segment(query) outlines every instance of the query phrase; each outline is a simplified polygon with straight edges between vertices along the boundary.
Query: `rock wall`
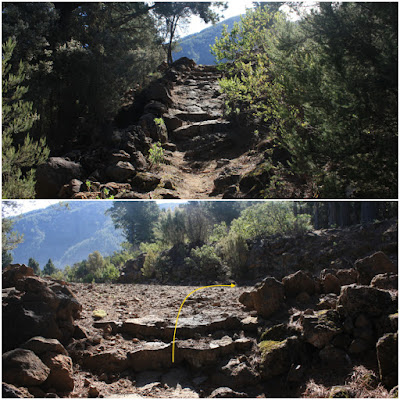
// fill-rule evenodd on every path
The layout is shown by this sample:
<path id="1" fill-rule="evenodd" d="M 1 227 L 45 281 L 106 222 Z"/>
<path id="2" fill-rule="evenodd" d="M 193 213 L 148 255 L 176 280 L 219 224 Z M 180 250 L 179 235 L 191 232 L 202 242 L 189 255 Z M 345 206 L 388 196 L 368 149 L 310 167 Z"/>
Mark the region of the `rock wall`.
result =
<path id="1" fill-rule="evenodd" d="M 68 344 L 75 334 L 75 328 L 74 320 L 79 318 L 82 307 L 73 293 L 65 282 L 42 278 L 35 276 L 32 269 L 23 265 L 15 264 L 5 268 L 2 274 L 2 334 L 3 354 L 2 358 L 3 366 L 3 397 L 45 397 L 47 393 L 68 393 L 74 389 L 73 370 L 72 360 L 69 356 L 64 346 Z"/>

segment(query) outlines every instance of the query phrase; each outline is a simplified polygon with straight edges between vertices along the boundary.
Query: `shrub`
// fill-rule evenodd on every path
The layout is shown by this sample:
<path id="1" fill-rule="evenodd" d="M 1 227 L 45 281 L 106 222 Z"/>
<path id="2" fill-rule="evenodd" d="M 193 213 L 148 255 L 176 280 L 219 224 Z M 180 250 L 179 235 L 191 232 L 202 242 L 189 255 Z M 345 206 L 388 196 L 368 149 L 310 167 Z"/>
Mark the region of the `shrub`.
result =
<path id="1" fill-rule="evenodd" d="M 245 239 L 240 233 L 232 231 L 225 239 L 221 241 L 221 249 L 225 262 L 227 263 L 232 277 L 242 279 L 244 278 L 247 271 L 246 266 L 248 255 L 248 247 Z"/>
<path id="2" fill-rule="evenodd" d="M 165 161 L 164 149 L 162 147 L 160 142 L 159 142 L 152 144 L 152 145 L 149 151 L 149 160 L 151 164 L 151 165 L 155 165 L 157 166 Z"/>
<path id="3" fill-rule="evenodd" d="M 225 274 L 223 270 L 222 262 L 221 258 L 217 255 L 214 247 L 210 245 L 203 245 L 203 246 L 192 249 L 190 253 L 190 257 L 185 258 L 185 263 L 186 267 L 190 269 L 190 273 L 198 277 L 212 280 L 219 279 L 223 278 Z"/>

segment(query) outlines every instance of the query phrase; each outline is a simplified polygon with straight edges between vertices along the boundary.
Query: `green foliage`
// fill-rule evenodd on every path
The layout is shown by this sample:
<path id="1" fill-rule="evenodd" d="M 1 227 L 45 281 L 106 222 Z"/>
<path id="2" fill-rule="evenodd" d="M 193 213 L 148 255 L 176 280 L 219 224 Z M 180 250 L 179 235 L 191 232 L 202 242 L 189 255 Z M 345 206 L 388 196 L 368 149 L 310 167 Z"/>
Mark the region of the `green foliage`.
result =
<path id="1" fill-rule="evenodd" d="M 277 234 L 283 235 L 301 233 L 311 229 L 310 220 L 310 216 L 306 214 L 295 216 L 290 202 L 261 202 L 244 210 L 239 218 L 233 221 L 231 225 L 231 231 L 237 233 L 245 239 L 251 239 L 261 236 Z"/>
<path id="2" fill-rule="evenodd" d="M 45 134 L 51 146 L 57 149 L 71 139 L 77 139 L 85 142 L 97 140 L 103 123 L 113 117 L 120 107 L 127 89 L 141 83 L 160 64 L 163 55 L 162 42 L 157 30 L 155 18 L 149 12 L 150 6 L 143 2 L 107 3 L 14 3 L 3 4 L 3 38 L 15 37 L 18 42 L 15 59 L 29 60 L 30 99 L 42 117 L 34 132 Z"/>
<path id="3" fill-rule="evenodd" d="M 63 272 L 63 277 L 68 281 L 92 283 L 90 282 L 102 283 L 116 281 L 120 275 L 119 269 L 107 259 L 103 258 L 99 251 L 89 254 L 87 259 L 73 265 L 74 267 L 66 266 Z"/>
<path id="4" fill-rule="evenodd" d="M 213 227 L 212 232 L 209 238 L 210 242 L 215 243 L 213 242 L 218 242 L 220 241 L 227 236 L 229 230 L 227 225 L 225 221 L 224 221 L 219 224 L 215 224 Z"/>
<path id="5" fill-rule="evenodd" d="M 9 218 L 2 218 L 2 269 L 3 269 L 13 262 L 13 257 L 11 251 L 13 250 L 21 243 L 23 242 L 23 235 L 19 234 L 13 230 L 14 225 L 14 221 Z"/>
<path id="6" fill-rule="evenodd" d="M 132 201 L 134 202 L 114 202 L 112 207 L 107 212 L 111 217 L 116 229 L 121 229 L 127 241 L 135 246 L 139 246 L 140 243 L 150 241 L 154 238 L 153 230 L 161 211 L 155 202 Z"/>
<path id="7" fill-rule="evenodd" d="M 387 3 L 365 7 L 363 3 L 320 3 L 318 9 L 305 16 L 298 22 L 286 21 L 281 15 L 262 8 L 247 12 L 240 25 L 236 25 L 229 34 L 226 30 L 212 49 L 218 61 L 228 60 L 234 63 L 221 63 L 228 76 L 221 81 L 221 86 L 227 96 L 228 112 L 239 109 L 247 122 L 255 124 L 274 141 L 274 145 L 284 149 L 291 155 L 285 166 L 291 172 L 308 181 L 315 197 L 370 197 L 377 198 L 397 196 L 397 16 L 397 4 Z"/>
<path id="8" fill-rule="evenodd" d="M 214 11 L 213 11 L 211 6 L 226 7 L 222 2 L 156 2 L 154 6 L 154 11 L 163 22 L 164 41 L 169 44 L 166 48 L 167 52 L 167 60 L 168 64 L 173 64 L 172 53 L 173 45 L 178 25 L 183 25 L 189 21 L 190 16 L 195 15 L 201 18 L 205 22 L 216 22 L 219 18 L 218 14 Z"/>
<path id="9" fill-rule="evenodd" d="M 173 211 L 169 210 L 165 213 L 161 214 L 157 227 L 155 231 L 157 236 L 163 243 L 168 244 L 175 245 L 184 243 L 186 233 L 185 216 L 182 210 L 177 209 Z"/>
<path id="10" fill-rule="evenodd" d="M 156 166 L 162 163 L 164 163 L 165 160 L 164 151 L 162 147 L 160 141 L 156 143 L 152 144 L 150 149 L 149 150 L 149 160 L 151 164 L 152 165 L 156 165 Z"/>
<path id="11" fill-rule="evenodd" d="M 37 114 L 33 112 L 33 103 L 24 100 L 27 94 L 28 88 L 20 85 L 25 81 L 25 67 L 21 60 L 16 74 L 11 73 L 11 66 L 10 61 L 16 45 L 15 41 L 8 39 L 3 45 L 2 70 L 2 121 L 3 125 L 2 140 L 2 198 L 35 198 L 35 181 L 34 177 L 35 171 L 34 167 L 38 164 L 43 162 L 49 157 L 49 151 L 43 138 L 38 141 L 34 141 L 29 135 L 29 131 L 35 122 L 39 118 Z"/>
<path id="12" fill-rule="evenodd" d="M 222 239 L 220 243 L 221 248 L 221 252 L 226 263 L 228 264 L 232 277 L 236 279 L 244 279 L 246 276 L 246 265 L 248 257 L 249 250 L 245 238 L 241 234 L 232 230 L 229 235 Z"/>
<path id="13" fill-rule="evenodd" d="M 53 263 L 51 259 L 50 258 L 44 267 L 43 270 L 43 275 L 52 276 L 50 275 L 54 274 L 57 270 Z"/>
<path id="14" fill-rule="evenodd" d="M 214 246 L 206 244 L 200 247 L 194 248 L 190 251 L 190 256 L 185 259 L 185 263 L 186 267 L 190 269 L 190 274 L 195 276 L 199 279 L 204 279 L 211 280 L 220 279 L 224 277 L 221 258 L 217 255 Z"/>
<path id="15" fill-rule="evenodd" d="M 33 258 L 29 258 L 28 265 L 30 267 L 35 271 L 33 272 L 37 275 L 40 275 L 40 270 L 39 263 Z"/>
<path id="16" fill-rule="evenodd" d="M 185 226 L 186 234 L 190 244 L 201 244 L 206 243 L 208 239 L 211 232 L 212 226 L 211 217 L 206 208 L 201 205 L 201 203 L 191 202 L 185 207 Z"/>

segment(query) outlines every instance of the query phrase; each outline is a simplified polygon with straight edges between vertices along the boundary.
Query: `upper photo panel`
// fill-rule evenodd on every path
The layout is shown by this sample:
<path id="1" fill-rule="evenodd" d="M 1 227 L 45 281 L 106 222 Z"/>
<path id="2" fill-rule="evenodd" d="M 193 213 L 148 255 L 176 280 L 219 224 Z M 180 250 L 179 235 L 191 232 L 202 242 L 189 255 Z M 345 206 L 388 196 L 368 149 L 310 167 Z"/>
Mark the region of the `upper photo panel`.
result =
<path id="1" fill-rule="evenodd" d="M 2 2 L 2 111 L 2 199 L 42 198 L 55 199 L 223 199 L 301 198 L 398 199 L 398 3 L 372 2 L 273 2 L 230 1 L 224 2 Z"/>

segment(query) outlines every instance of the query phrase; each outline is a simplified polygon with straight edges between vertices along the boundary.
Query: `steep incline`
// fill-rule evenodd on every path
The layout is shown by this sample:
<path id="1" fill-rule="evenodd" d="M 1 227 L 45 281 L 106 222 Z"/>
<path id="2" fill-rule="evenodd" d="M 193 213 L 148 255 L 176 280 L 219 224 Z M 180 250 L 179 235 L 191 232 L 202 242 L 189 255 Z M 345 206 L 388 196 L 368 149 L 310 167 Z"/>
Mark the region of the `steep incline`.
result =
<path id="1" fill-rule="evenodd" d="M 254 189 L 257 180 L 252 173 L 263 160 L 263 154 L 250 149 L 252 136 L 249 132 L 224 118 L 225 100 L 218 83 L 221 73 L 213 66 L 201 66 L 188 59 L 182 58 L 169 67 L 164 67 L 163 77 L 151 83 L 144 92 L 126 106 L 116 120 L 116 125 L 107 132 L 93 145 L 83 150 L 73 148 L 61 157 L 53 157 L 37 171 L 37 193 L 39 198 L 104 198 L 112 195 L 118 198 L 244 198 L 259 197 L 259 189 Z M 164 164 L 151 165 L 150 150 L 158 141 L 164 149 Z"/>

